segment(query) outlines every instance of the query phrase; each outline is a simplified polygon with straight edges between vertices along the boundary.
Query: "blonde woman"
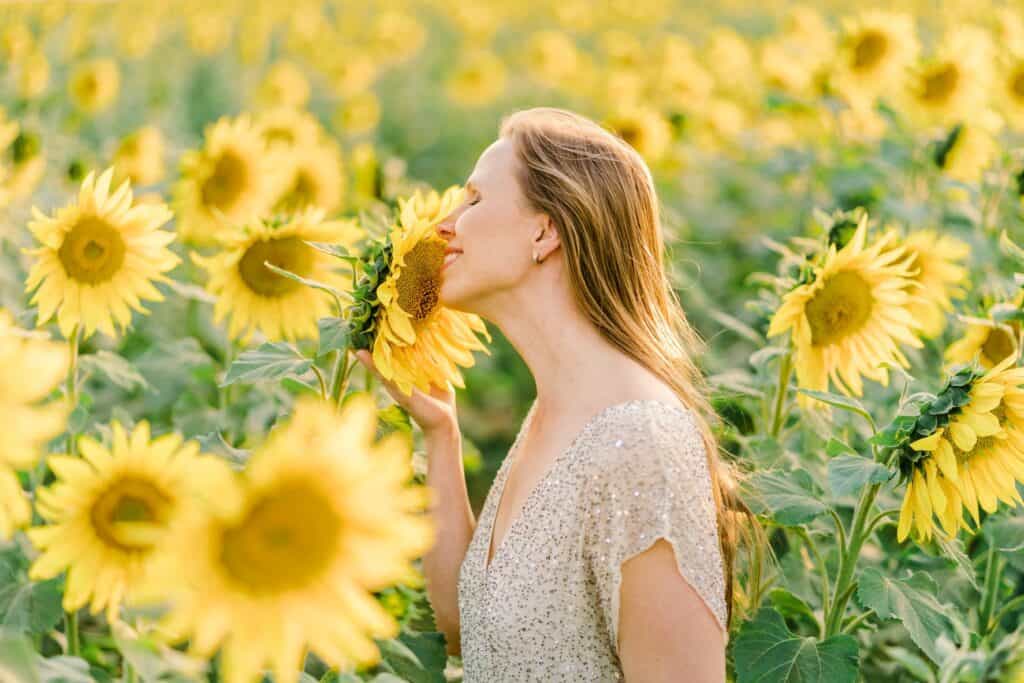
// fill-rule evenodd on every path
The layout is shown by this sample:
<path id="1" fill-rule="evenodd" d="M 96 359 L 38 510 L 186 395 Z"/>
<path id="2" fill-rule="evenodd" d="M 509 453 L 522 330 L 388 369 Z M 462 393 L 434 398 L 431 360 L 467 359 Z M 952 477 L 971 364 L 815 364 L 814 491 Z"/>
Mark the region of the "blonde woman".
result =
<path id="1" fill-rule="evenodd" d="M 385 381 L 386 388 L 423 428 L 428 454 L 428 482 L 438 493 L 432 513 L 439 527 L 439 540 L 423 561 L 428 594 L 451 653 L 462 655 L 466 683 L 501 683 L 505 681 L 687 681 L 698 683 L 724 682 L 735 535 L 727 526 L 734 499 L 707 420 L 712 416 L 693 357 L 701 341 L 687 321 L 666 276 L 658 204 L 650 172 L 635 150 L 589 119 L 561 109 L 537 108 L 512 113 L 502 121 L 499 138 L 483 152 L 466 183 L 466 200 L 437 226 L 449 245 L 443 273 L 442 304 L 484 317 L 499 328 L 521 355 L 535 379 L 536 397 L 493 483 L 478 520 L 474 520 L 464 479 L 455 398 L 451 388 L 406 396 Z M 370 355 L 362 351 L 359 361 L 372 368 Z"/>

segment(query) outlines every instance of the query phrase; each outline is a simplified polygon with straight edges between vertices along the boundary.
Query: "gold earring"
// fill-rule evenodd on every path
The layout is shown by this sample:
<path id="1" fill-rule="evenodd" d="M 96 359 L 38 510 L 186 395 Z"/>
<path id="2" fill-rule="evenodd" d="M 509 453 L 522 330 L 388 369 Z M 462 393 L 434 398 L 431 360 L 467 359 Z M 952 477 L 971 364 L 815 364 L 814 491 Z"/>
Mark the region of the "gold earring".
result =
<path id="1" fill-rule="evenodd" d="M 537 253 L 533 253 L 533 260 L 535 264 L 539 264 L 542 262 L 541 261 Z"/>

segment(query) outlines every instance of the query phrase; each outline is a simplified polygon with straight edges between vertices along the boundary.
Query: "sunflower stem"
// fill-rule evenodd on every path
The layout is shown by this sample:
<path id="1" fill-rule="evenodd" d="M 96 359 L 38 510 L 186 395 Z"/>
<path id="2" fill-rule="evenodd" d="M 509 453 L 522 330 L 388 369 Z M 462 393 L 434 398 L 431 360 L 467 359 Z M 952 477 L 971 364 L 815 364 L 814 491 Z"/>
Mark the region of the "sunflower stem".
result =
<path id="1" fill-rule="evenodd" d="M 65 391 L 71 411 L 75 410 L 78 405 L 78 364 L 80 337 L 80 326 L 76 324 L 69 339 L 70 359 Z M 72 423 L 69 423 L 67 451 L 70 456 L 76 455 L 77 448 L 75 431 Z"/>
<path id="2" fill-rule="evenodd" d="M 982 601 L 979 611 L 979 625 L 980 635 L 987 636 L 994 625 L 992 617 L 996 600 L 998 593 L 1002 570 L 999 557 L 995 551 L 995 544 L 990 540 L 988 546 Z"/>
<path id="3" fill-rule="evenodd" d="M 311 367 L 318 381 L 320 387 L 321 397 L 325 402 L 328 398 L 328 391 L 323 374 L 319 368 L 318 369 L 314 363 Z"/>
<path id="4" fill-rule="evenodd" d="M 330 396 L 333 402 L 340 406 L 348 380 L 350 370 L 349 363 L 349 355 L 348 348 L 343 348 L 338 350 L 335 364 L 332 376 Z"/>
<path id="5" fill-rule="evenodd" d="M 868 610 L 853 618 L 842 628 L 842 633 L 852 633 L 864 622 L 869 618 L 875 615 L 875 611 L 872 609 L 868 609 Z"/>
<path id="6" fill-rule="evenodd" d="M 79 656 L 80 652 L 80 642 L 77 610 L 65 612 L 65 633 L 67 640 L 67 654 L 71 656 Z"/>
<path id="7" fill-rule="evenodd" d="M 870 530 L 866 530 L 867 517 L 872 507 L 881 484 L 876 482 L 866 489 L 859 499 L 848 537 L 849 541 L 847 547 L 840 546 L 839 572 L 835 583 L 832 604 L 826 619 L 825 638 L 830 637 L 839 633 L 847 602 L 854 589 L 853 577 L 861 548 L 870 534 Z"/>
<path id="8" fill-rule="evenodd" d="M 788 351 L 784 356 L 780 364 L 779 373 L 779 378 L 775 401 L 771 430 L 771 436 L 777 437 L 784 420 L 783 409 L 789 381 L 790 374 L 792 369 L 792 352 Z"/>

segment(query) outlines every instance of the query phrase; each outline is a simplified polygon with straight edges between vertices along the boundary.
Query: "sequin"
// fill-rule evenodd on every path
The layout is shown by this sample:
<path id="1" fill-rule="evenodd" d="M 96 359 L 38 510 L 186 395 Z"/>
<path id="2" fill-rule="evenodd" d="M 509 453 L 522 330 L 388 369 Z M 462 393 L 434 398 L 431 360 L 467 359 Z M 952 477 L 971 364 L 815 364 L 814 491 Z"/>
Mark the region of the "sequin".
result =
<path id="1" fill-rule="evenodd" d="M 513 456 L 537 405 L 535 400 L 492 484 L 459 572 L 458 592 L 464 683 L 499 683 L 515 681 L 622 681 L 622 672 L 616 648 L 622 561 L 650 547 L 658 537 L 673 543 L 680 572 L 695 589 L 725 631 L 726 613 L 724 576 L 710 480 L 703 442 L 693 412 L 679 404 L 652 399 L 636 399 L 608 406 L 589 419 L 569 447 L 556 457 L 524 502 L 494 552 L 488 567 L 486 557 L 496 510 Z"/>

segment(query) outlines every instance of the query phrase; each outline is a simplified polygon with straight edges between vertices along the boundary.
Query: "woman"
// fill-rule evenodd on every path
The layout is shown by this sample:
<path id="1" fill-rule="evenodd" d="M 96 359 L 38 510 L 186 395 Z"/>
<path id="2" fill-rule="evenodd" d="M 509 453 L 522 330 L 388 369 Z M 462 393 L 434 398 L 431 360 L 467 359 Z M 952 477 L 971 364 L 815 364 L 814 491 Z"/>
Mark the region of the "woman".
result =
<path id="1" fill-rule="evenodd" d="M 451 653 L 462 653 L 466 683 L 514 681 L 724 681 L 734 535 L 724 527 L 732 495 L 705 416 L 712 416 L 692 356 L 699 343 L 670 287 L 663 263 L 663 242 L 654 185 L 646 164 L 631 147 L 589 119 L 560 109 L 538 108 L 513 113 L 502 122 L 499 139 L 483 152 L 467 182 L 464 202 L 437 227 L 449 244 L 440 296 L 446 306 L 480 315 L 498 327 L 525 360 L 536 382 L 537 395 L 475 523 L 465 484 L 455 400 L 451 388 L 406 396 L 385 381 L 386 388 L 423 428 L 429 464 L 427 482 L 437 493 L 433 510 L 440 537 L 422 564 L 430 599 Z M 361 351 L 359 361 L 372 368 L 370 354 Z"/>

